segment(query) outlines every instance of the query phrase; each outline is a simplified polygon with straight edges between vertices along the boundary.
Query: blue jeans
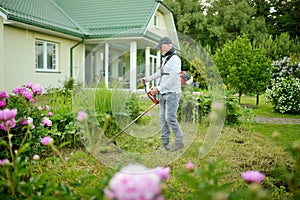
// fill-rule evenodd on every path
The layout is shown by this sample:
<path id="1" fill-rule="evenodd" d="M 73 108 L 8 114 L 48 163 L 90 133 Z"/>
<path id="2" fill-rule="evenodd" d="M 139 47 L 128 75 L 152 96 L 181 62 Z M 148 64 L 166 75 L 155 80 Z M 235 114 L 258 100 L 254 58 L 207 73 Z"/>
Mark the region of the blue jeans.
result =
<path id="1" fill-rule="evenodd" d="M 160 123 L 162 136 L 161 137 L 163 146 L 169 144 L 170 140 L 170 130 L 172 130 L 174 134 L 176 143 L 182 143 L 183 141 L 183 133 L 178 122 L 177 117 L 177 110 L 179 105 L 180 95 L 180 94 L 171 93 L 168 93 L 164 94 L 160 94 L 160 98 L 159 102 L 160 106 Z"/>

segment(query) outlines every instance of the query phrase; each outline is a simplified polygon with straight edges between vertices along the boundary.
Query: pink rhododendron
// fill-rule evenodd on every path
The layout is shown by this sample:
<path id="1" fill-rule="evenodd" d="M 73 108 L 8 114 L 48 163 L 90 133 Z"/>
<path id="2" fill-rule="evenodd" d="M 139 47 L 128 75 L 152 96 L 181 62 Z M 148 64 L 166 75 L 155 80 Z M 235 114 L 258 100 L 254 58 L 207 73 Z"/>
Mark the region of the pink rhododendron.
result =
<path id="1" fill-rule="evenodd" d="M 251 182 L 258 183 L 259 183 L 264 180 L 265 176 L 265 174 L 261 173 L 258 171 L 245 171 L 247 172 L 243 172 L 241 175 L 244 180 L 248 183 L 253 183 Z"/>
<path id="2" fill-rule="evenodd" d="M 157 172 L 160 171 L 164 171 L 164 177 L 166 176 L 166 172 L 169 172 L 169 169 L 165 170 L 161 168 L 149 169 L 141 165 L 129 165 L 126 167 L 121 169 L 121 171 L 115 174 L 112 178 L 109 183 L 109 188 L 106 188 L 104 191 L 107 197 L 111 199 L 122 200 L 128 199 L 149 200 L 163 200 L 164 198 L 162 194 L 161 182 L 162 178 Z"/>
<path id="3" fill-rule="evenodd" d="M 43 107 L 42 106 L 38 106 L 37 108 L 39 111 L 43 110 Z"/>
<path id="4" fill-rule="evenodd" d="M 88 117 L 87 113 L 86 113 L 83 111 L 79 111 L 77 116 L 77 120 L 80 122 L 81 122 L 85 121 Z"/>
<path id="5" fill-rule="evenodd" d="M 48 116 L 52 117 L 53 115 L 53 113 L 52 112 L 48 112 Z"/>
<path id="6" fill-rule="evenodd" d="M 41 141 L 42 145 L 49 145 L 53 143 L 53 139 L 51 137 L 47 136 L 46 136 L 42 138 Z"/>
<path id="7" fill-rule="evenodd" d="M 50 127 L 51 125 L 52 127 L 52 121 L 47 117 L 43 117 L 41 124 L 41 126 L 45 126 L 46 125 Z"/>

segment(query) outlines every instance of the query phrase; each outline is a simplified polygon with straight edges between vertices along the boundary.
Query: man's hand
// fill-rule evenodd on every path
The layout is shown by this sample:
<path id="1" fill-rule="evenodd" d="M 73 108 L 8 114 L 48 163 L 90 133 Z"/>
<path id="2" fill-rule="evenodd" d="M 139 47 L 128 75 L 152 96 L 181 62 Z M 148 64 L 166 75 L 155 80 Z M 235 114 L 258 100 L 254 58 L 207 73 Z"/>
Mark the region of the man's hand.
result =
<path id="1" fill-rule="evenodd" d="M 150 94 L 154 96 L 155 95 L 159 93 L 157 92 L 159 92 L 157 87 L 152 87 L 154 88 L 151 88 Z"/>

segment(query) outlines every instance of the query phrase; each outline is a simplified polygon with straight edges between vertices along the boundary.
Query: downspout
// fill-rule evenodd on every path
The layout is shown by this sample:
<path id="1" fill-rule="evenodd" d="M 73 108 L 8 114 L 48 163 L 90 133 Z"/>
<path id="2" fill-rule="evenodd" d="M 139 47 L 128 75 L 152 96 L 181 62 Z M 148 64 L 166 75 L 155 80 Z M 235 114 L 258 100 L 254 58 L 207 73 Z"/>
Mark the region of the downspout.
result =
<path id="1" fill-rule="evenodd" d="M 70 78 L 74 77 L 73 76 L 73 49 L 79 45 L 84 42 L 84 38 L 81 38 L 83 39 L 76 44 L 70 48 Z"/>

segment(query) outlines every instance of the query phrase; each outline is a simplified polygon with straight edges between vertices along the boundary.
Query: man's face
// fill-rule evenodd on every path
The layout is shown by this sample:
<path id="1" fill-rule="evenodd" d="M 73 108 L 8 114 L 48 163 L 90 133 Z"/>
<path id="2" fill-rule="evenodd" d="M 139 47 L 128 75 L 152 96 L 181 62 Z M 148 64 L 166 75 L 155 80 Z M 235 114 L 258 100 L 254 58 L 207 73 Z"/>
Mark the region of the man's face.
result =
<path id="1" fill-rule="evenodd" d="M 160 51 L 163 56 L 165 54 L 171 49 L 172 45 L 170 44 L 162 44 L 160 47 Z"/>

